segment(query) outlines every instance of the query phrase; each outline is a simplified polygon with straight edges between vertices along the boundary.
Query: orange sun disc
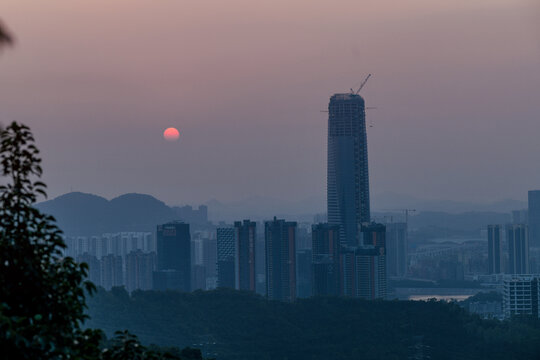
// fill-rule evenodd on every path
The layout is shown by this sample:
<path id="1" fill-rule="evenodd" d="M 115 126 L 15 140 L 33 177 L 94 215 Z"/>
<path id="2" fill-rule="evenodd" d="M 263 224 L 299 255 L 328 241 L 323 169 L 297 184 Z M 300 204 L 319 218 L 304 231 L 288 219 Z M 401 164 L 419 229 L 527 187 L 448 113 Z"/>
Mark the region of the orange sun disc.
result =
<path id="1" fill-rule="evenodd" d="M 163 134 L 164 139 L 170 141 L 174 141 L 178 140 L 180 135 L 179 131 L 175 128 L 174 127 L 170 127 L 166 129 Z"/>

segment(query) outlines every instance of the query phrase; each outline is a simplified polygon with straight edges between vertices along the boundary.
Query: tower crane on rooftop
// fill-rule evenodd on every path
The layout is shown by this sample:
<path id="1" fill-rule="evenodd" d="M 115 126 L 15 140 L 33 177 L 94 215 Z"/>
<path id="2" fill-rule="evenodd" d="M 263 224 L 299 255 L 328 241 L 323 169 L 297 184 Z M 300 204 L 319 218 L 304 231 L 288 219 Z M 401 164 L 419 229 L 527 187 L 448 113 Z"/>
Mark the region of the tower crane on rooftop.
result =
<path id="1" fill-rule="evenodd" d="M 358 89 L 359 90 L 354 91 L 351 87 L 351 94 L 356 95 L 360 94 L 359 93 L 366 84 L 369 79 L 372 75 L 373 74 L 368 74 L 367 76 L 360 85 Z"/>

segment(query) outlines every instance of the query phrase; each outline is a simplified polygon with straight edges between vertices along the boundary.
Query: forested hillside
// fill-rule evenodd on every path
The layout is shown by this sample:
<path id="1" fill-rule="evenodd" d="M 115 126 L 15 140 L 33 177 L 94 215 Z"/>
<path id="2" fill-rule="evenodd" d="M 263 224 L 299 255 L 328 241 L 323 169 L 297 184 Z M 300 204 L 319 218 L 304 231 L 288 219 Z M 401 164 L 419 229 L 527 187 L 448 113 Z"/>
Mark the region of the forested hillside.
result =
<path id="1" fill-rule="evenodd" d="M 540 328 L 537 321 L 525 320 L 506 322 L 480 320 L 456 305 L 441 302 L 367 301 L 343 298 L 316 298 L 300 300 L 292 304 L 269 301 L 254 294 L 223 289 L 207 292 L 181 293 L 171 292 L 134 292 L 131 297 L 122 289 L 114 289 L 110 292 L 101 291 L 89 301 L 90 327 L 101 328 L 110 334 L 115 329 L 128 329 L 139 336 L 143 343 L 182 347 L 194 345 L 202 349 L 205 355 L 225 359 L 405 359 L 423 354 L 434 359 L 538 359 L 540 355 Z"/>

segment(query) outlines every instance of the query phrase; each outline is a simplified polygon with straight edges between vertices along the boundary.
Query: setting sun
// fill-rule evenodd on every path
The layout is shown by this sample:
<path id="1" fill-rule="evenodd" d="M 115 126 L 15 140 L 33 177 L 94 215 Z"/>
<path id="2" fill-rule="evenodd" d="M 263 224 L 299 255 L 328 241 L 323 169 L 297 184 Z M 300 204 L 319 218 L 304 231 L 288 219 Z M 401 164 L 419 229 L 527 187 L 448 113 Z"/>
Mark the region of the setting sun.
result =
<path id="1" fill-rule="evenodd" d="M 172 127 L 170 127 L 165 130 L 163 134 L 164 139 L 168 140 L 169 141 L 174 141 L 178 140 L 180 135 L 178 130 L 176 128 Z"/>

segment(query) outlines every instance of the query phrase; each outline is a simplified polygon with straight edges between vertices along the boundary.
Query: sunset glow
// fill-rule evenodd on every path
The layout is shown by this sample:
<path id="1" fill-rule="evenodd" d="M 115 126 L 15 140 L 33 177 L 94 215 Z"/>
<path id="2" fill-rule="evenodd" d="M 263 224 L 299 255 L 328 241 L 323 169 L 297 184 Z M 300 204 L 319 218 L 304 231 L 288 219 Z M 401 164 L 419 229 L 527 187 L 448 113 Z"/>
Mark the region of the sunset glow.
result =
<path id="1" fill-rule="evenodd" d="M 164 139 L 168 141 L 174 141 L 178 140 L 180 135 L 178 130 L 177 129 L 173 127 L 170 127 L 166 129 L 163 134 Z"/>

